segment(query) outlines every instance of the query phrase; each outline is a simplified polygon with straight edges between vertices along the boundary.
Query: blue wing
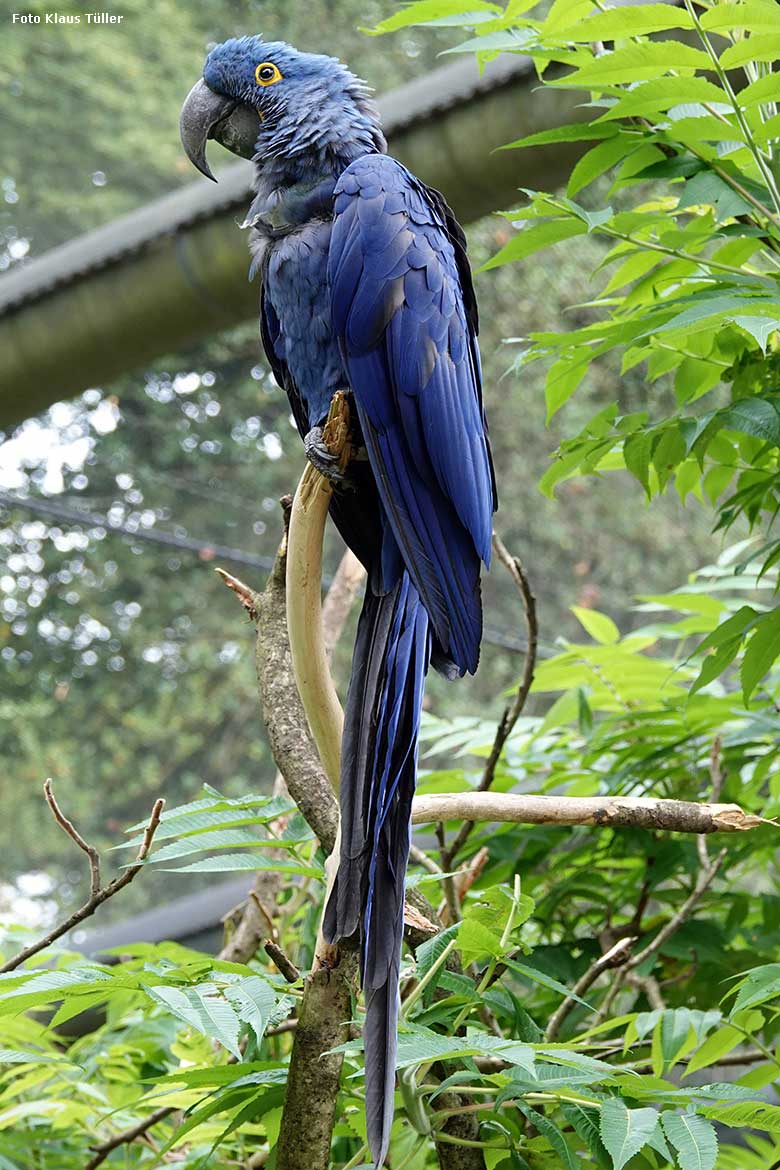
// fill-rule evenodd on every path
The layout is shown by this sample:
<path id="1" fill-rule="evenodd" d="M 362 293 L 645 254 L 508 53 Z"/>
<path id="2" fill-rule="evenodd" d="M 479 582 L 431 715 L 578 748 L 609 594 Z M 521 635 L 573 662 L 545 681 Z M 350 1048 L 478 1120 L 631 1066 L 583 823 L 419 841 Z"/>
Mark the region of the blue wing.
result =
<path id="1" fill-rule="evenodd" d="M 398 162 L 385 155 L 367 155 L 349 165 L 335 188 L 335 213 L 328 264 L 333 326 L 339 342 L 387 525 L 382 555 L 386 589 L 392 586 L 399 570 L 398 550 L 426 608 L 439 646 L 460 672 L 476 670 L 481 633 L 480 560 L 489 563 L 495 487 L 481 395 L 480 371 L 474 324 L 467 315 L 467 302 L 474 303 L 471 288 L 464 289 L 463 236 L 454 236 L 455 224 L 441 196 L 425 187 Z"/>

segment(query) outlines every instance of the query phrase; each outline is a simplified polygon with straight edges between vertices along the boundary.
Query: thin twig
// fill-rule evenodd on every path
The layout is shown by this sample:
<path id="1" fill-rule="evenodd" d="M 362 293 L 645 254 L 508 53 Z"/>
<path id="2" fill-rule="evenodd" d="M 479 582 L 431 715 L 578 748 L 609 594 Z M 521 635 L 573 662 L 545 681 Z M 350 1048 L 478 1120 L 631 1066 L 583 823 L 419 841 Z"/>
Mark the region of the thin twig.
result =
<path id="1" fill-rule="evenodd" d="M 411 843 L 409 854 L 410 861 L 419 865 L 433 875 L 439 875 L 443 872 L 439 864 L 422 849 Z"/>
<path id="2" fill-rule="evenodd" d="M 633 955 L 626 966 L 628 971 L 635 969 L 657 953 L 663 946 L 689 918 L 704 894 L 708 890 L 718 873 L 727 854 L 727 850 L 723 848 L 709 865 L 701 869 L 694 888 L 684 903 L 678 910 L 642 950 Z"/>
<path id="3" fill-rule="evenodd" d="M 113 1151 L 123 1145 L 129 1144 L 141 1137 L 145 1137 L 149 1130 L 176 1111 L 174 1107 L 166 1106 L 158 1109 L 133 1126 L 119 1133 L 101 1144 L 90 1146 L 95 1155 L 84 1165 L 84 1170 L 94 1170 L 104 1162 Z"/>
<path id="4" fill-rule="evenodd" d="M 535 599 L 521 562 L 510 554 L 498 535 L 493 533 L 493 548 L 499 560 L 507 569 L 521 596 L 527 634 L 527 646 L 522 677 L 513 701 L 504 711 L 497 727 L 493 743 L 476 792 L 487 792 L 491 787 L 495 777 L 496 768 L 507 741 L 513 730 L 523 710 L 532 686 L 535 670 L 538 641 L 538 625 Z M 442 859 L 442 865 L 445 870 L 451 869 L 453 862 L 465 844 L 474 827 L 474 821 L 464 821 Z"/>
<path id="5" fill-rule="evenodd" d="M 118 893 L 129 884 L 141 870 L 149 852 L 165 803 L 160 797 L 154 804 L 135 862 L 104 887 L 94 889 L 94 870 L 89 847 L 76 833 L 71 824 L 58 809 L 57 819 L 68 834 L 90 857 L 90 870 L 92 891 L 88 900 L 65 920 L 54 927 L 47 935 L 20 951 L 0 968 L 0 973 L 5 973 L 16 969 L 29 958 L 42 951 L 96 911 L 98 907 Z M 51 789 L 51 784 L 49 780 L 44 788 L 47 801 L 53 812 L 56 806 Z"/>
<path id="6" fill-rule="evenodd" d="M 442 881 L 444 907 L 440 914 L 443 923 L 448 925 L 459 922 L 461 918 L 460 909 L 460 904 L 453 876 L 449 873 Z M 436 822 L 435 830 L 440 852 L 442 872 L 451 871 L 452 861 L 452 855 L 446 846 L 446 835 L 443 821 Z"/>
<path id="7" fill-rule="evenodd" d="M 47 778 L 44 783 L 44 795 L 53 816 L 66 833 L 87 856 L 90 868 L 90 896 L 95 896 L 101 887 L 100 859 L 97 849 L 89 844 L 81 835 L 72 823 L 61 810 L 54 795 L 51 778 Z"/>
<path id="8" fill-rule="evenodd" d="M 291 1018 L 278 1025 L 266 1029 L 265 1036 L 273 1036 L 285 1034 L 295 1030 L 298 1026 L 298 1022 L 297 1018 Z"/>
<path id="9" fill-rule="evenodd" d="M 279 945 L 271 939 L 267 939 L 264 943 L 264 949 L 269 957 L 289 984 L 296 983 L 301 977 L 301 973 Z"/>
<path id="10" fill-rule="evenodd" d="M 571 992 L 562 1002 L 550 1018 L 546 1033 L 546 1040 L 551 1043 L 557 1036 L 561 1026 L 576 1004 L 577 998 L 583 996 L 604 971 L 625 965 L 628 960 L 632 946 L 636 941 L 635 937 L 629 936 L 620 939 L 604 954 L 597 959 L 576 982 Z"/>

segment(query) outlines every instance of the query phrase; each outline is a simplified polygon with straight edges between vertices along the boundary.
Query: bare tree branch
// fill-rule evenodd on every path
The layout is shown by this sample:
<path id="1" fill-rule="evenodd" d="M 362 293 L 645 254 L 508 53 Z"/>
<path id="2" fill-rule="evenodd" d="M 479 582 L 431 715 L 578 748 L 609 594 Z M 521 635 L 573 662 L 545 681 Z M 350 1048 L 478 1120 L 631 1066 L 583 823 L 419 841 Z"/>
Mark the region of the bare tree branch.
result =
<path id="1" fill-rule="evenodd" d="M 628 959 L 633 945 L 637 940 L 633 937 L 625 937 L 618 940 L 607 952 L 602 955 L 589 967 L 575 984 L 570 995 L 565 998 L 550 1018 L 546 1032 L 546 1040 L 550 1042 L 555 1040 L 563 1023 L 577 1002 L 577 997 L 582 997 L 605 970 L 625 965 Z"/>
<path id="2" fill-rule="evenodd" d="M 135 1125 L 117 1134 L 101 1144 L 90 1147 L 94 1152 L 94 1156 L 84 1165 L 84 1170 L 96 1170 L 108 1157 L 113 1151 L 146 1135 L 150 1129 L 176 1111 L 172 1106 L 159 1108 Z"/>
<path id="3" fill-rule="evenodd" d="M 460 793 L 416 796 L 412 808 L 412 823 L 419 824 L 452 820 L 513 822 L 533 824 L 588 825 L 604 828 L 638 828 L 700 834 L 746 831 L 773 822 L 746 812 L 736 804 L 708 804 L 644 797 L 574 797 L 469 791 Z"/>
<path id="4" fill-rule="evenodd" d="M 99 864 L 96 851 L 82 838 L 70 821 L 60 810 L 53 793 L 51 781 L 47 780 L 44 786 L 45 798 L 57 821 L 83 852 L 87 854 L 90 866 L 90 896 L 84 904 L 66 919 L 57 925 L 43 937 L 17 953 L 0 968 L 0 973 L 10 972 L 16 969 L 29 958 L 42 951 L 91 915 L 104 903 L 130 884 L 140 871 L 148 855 L 154 835 L 159 824 L 165 802 L 161 797 L 154 804 L 135 862 L 102 888 L 99 883 Z"/>
<path id="5" fill-rule="evenodd" d="M 723 848 L 712 862 L 700 870 L 695 886 L 684 903 L 643 949 L 632 956 L 626 966 L 627 971 L 633 970 L 658 952 L 692 914 L 697 905 L 716 877 L 728 852 Z"/>
<path id="6" fill-rule="evenodd" d="M 47 803 L 56 821 L 83 852 L 87 855 L 90 869 L 90 894 L 94 897 L 99 892 L 101 885 L 100 859 L 97 849 L 89 844 L 80 834 L 73 824 L 61 810 L 54 796 L 51 778 L 47 778 L 44 784 L 44 795 Z"/>
<path id="7" fill-rule="evenodd" d="M 264 944 L 264 948 L 267 954 L 287 981 L 289 983 L 295 983 L 300 979 L 301 973 L 282 948 L 277 943 L 270 939 L 267 939 Z"/>
<path id="8" fill-rule="evenodd" d="M 293 670 L 304 711 L 323 766 L 336 793 L 340 783 L 341 746 L 344 716 L 330 671 L 322 629 L 321 591 L 322 546 L 325 522 L 333 490 L 332 484 L 308 462 L 294 497 L 290 518 L 287 549 L 287 624 Z M 333 455 L 339 457 L 342 469 L 346 467 L 350 454 L 349 431 L 349 409 L 345 395 L 338 391 L 333 398 L 322 438 Z"/>

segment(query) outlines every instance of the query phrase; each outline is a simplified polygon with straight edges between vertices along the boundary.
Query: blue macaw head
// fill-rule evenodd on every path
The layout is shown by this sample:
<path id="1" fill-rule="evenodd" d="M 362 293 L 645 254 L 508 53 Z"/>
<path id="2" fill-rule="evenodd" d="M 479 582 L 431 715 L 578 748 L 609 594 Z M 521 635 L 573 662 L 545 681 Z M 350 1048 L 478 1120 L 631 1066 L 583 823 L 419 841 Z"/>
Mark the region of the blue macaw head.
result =
<path id="1" fill-rule="evenodd" d="M 264 41 L 259 35 L 227 40 L 213 48 L 206 59 L 202 79 L 193 87 L 182 109 L 180 123 L 183 146 L 193 164 L 210 178 L 214 179 L 204 155 L 208 138 L 217 140 L 234 153 L 254 158 L 260 167 L 266 159 L 291 159 L 347 151 L 354 155 L 385 149 L 385 144 L 367 86 L 334 57 L 301 52 L 283 42 Z"/>

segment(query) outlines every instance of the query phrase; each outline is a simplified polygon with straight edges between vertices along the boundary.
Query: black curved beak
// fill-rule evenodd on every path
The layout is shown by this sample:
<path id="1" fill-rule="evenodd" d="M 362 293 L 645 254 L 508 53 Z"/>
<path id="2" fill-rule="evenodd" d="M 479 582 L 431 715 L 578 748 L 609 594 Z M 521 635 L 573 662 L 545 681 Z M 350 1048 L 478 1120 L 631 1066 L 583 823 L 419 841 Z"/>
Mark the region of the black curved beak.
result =
<path id="1" fill-rule="evenodd" d="M 245 158 L 253 158 L 260 125 L 258 114 L 251 108 L 238 100 L 213 92 L 201 78 L 192 88 L 183 105 L 180 116 L 180 136 L 186 154 L 195 167 L 210 180 L 217 181 L 208 164 L 206 157 L 206 144 L 209 139 L 215 139 L 233 153 Z"/>

